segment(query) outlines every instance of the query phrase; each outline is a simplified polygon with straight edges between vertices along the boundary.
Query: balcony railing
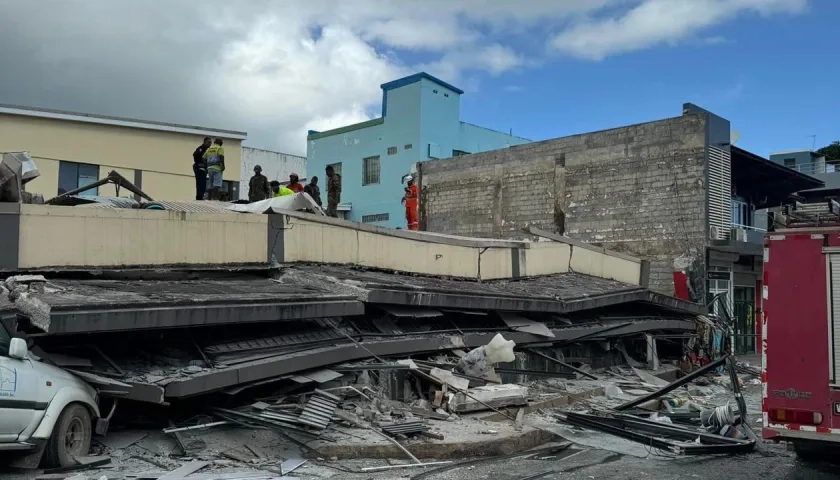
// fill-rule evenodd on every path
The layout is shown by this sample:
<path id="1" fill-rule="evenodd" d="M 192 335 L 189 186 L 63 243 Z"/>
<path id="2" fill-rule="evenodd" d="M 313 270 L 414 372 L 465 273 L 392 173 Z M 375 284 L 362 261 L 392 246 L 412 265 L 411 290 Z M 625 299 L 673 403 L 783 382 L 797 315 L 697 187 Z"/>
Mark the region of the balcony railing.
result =
<path id="1" fill-rule="evenodd" d="M 812 162 L 810 163 L 805 163 L 796 165 L 793 167 L 788 167 L 801 173 L 809 175 L 832 173 L 840 173 L 840 164 L 823 162 Z"/>
<path id="2" fill-rule="evenodd" d="M 764 236 L 767 230 L 762 228 L 746 225 L 737 224 L 733 222 L 731 225 L 731 229 L 739 229 L 744 231 L 742 238 L 737 238 L 737 234 L 731 231 L 730 238 L 731 241 L 740 241 L 750 243 L 763 244 Z"/>

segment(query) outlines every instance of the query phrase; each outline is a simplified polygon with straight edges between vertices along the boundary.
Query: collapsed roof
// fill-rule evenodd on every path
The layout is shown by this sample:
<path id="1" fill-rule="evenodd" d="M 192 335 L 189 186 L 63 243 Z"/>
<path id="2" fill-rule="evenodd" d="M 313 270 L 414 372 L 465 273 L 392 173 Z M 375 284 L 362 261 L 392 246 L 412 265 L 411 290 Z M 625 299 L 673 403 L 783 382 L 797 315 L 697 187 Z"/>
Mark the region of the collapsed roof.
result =
<path id="1" fill-rule="evenodd" d="M 27 274 L 8 278 L 0 303 L 4 323 L 28 333 L 36 344 L 33 354 L 75 372 L 108 394 L 156 404 L 217 391 L 231 392 L 270 381 L 326 378 L 318 370 L 350 361 L 393 356 L 398 357 L 483 346 L 498 332 L 520 345 L 560 345 L 587 340 L 618 339 L 646 332 L 681 336 L 696 331 L 695 320 L 703 308 L 644 288 L 644 268 L 637 258 L 556 238 L 549 242 L 503 241 L 391 230 L 298 212 L 260 215 L 182 211 L 178 212 L 61 206 L 21 205 L 5 234 L 17 235 L 13 258 L 0 258 L 0 267 Z M 42 241 L 60 220 L 64 238 L 60 244 Z M 214 246 L 211 253 L 193 248 L 197 243 Z"/>

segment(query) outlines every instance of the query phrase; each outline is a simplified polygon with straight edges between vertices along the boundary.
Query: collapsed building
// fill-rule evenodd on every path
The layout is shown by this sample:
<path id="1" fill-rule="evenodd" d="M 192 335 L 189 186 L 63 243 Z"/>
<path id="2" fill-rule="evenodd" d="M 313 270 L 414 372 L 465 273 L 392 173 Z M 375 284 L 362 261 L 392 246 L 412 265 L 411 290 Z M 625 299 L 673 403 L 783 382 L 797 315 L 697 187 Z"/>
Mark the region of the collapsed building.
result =
<path id="1" fill-rule="evenodd" d="M 645 343 L 643 337 L 687 338 L 694 332 L 702 307 L 646 289 L 645 263 L 633 257 L 578 243 L 492 240 L 385 229 L 291 210 L 263 215 L 221 211 L 212 213 L 189 211 L 189 203 L 162 203 L 168 210 L 120 208 L 112 202 L 100 202 L 92 209 L 88 203 L 77 206 L 2 203 L 3 253 L 0 265 L 8 274 L 0 312 L 9 330 L 26 335 L 36 356 L 69 369 L 118 398 L 157 403 L 277 382 L 339 364 L 379 357 L 409 357 L 421 354 L 474 348 L 487 344 L 498 332 L 519 345 L 561 350 L 588 341 L 590 346 L 574 353 L 576 364 L 605 362 L 624 338 L 630 351 Z M 683 353 L 679 341 L 669 354 L 676 359 Z"/>
<path id="2" fill-rule="evenodd" d="M 180 449 L 155 458 L 139 457 L 171 473 L 137 474 L 143 478 L 183 475 L 206 467 L 220 456 L 284 475 L 307 462 L 295 452 L 276 457 L 247 444 L 204 452 L 201 461 L 172 465 L 173 458 L 192 458 L 194 442 L 181 441 L 190 432 L 199 435 L 219 425 L 271 430 L 316 457 L 391 458 L 406 453 L 415 463 L 362 468 L 360 472 L 436 465 L 449 462 L 422 463 L 419 458 L 447 459 L 527 449 L 558 439 L 551 426 L 522 425 L 523 416 L 608 392 L 615 407 L 611 417 L 566 413 L 558 421 L 648 442 L 682 455 L 751 451 L 755 441 L 733 427 L 735 415 L 727 404 L 714 416 L 695 404 L 675 413 L 671 408 L 685 399 L 660 397 L 731 359 L 720 351 L 703 362 L 689 359 L 713 324 L 703 306 L 650 290 L 650 263 L 635 257 L 537 230 L 542 241 L 479 238 L 389 229 L 326 217 L 306 194 L 246 204 L 156 201 L 114 171 L 99 183 L 128 191 L 134 198 L 79 196 L 73 191 L 45 201 L 25 195 L 24 182 L 16 183 L 0 204 L 0 272 L 0 346 L 8 349 L 0 361 L 32 360 L 95 388 L 97 406 L 91 407 L 100 452 L 113 453 L 119 470 L 138 457 L 124 451 L 147 434 L 129 430 L 107 433 L 114 412 L 163 412 L 170 427 L 157 432 L 173 436 Z M 111 464 L 109 455 L 78 459 L 88 451 L 89 444 L 75 440 L 76 453 L 55 463 L 66 469 Z M 679 427 L 662 427 L 643 418 L 665 410 L 713 432 L 708 434 Z M 0 449 L 34 451 L 39 437 L 14 433 Z M 499 432 L 484 425 L 510 419 L 515 424 L 501 427 L 515 444 L 480 439 Z M 42 410 L 51 407 L 23 387 L 15 400 Z M 335 426 L 338 422 L 383 437 L 385 447 Z M 25 156 L 18 157 L 5 180 L 22 177 Z M 17 370 L 0 385 L 0 395 L 17 388 Z M 202 476 L 209 480 L 259 477 L 217 473 Z M 646 363 L 659 377 L 634 369 Z M 637 416 L 627 420 L 618 412 L 624 408 Z M 607 382 L 615 378 L 627 393 Z"/>

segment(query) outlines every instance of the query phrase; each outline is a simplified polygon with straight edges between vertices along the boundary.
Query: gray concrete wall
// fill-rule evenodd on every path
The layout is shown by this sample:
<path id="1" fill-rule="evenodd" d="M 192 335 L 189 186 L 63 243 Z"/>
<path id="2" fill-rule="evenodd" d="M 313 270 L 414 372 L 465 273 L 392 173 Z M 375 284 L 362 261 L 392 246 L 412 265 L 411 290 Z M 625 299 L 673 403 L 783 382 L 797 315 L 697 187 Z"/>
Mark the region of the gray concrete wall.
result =
<path id="1" fill-rule="evenodd" d="M 427 231 L 495 238 L 522 238 L 524 227 L 533 226 L 651 260 L 650 286 L 669 295 L 673 293 L 672 273 L 675 262 L 702 266 L 707 234 L 706 205 L 706 115 L 688 114 L 681 117 L 544 141 L 500 150 L 419 164 L 421 195 L 421 223 Z"/>

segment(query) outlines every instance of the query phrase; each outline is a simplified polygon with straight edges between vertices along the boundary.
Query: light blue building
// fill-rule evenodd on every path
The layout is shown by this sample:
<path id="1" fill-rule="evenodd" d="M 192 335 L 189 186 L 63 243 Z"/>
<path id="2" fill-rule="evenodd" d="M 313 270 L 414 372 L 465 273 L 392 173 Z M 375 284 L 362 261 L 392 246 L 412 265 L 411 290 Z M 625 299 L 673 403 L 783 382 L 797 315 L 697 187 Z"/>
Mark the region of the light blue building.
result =
<path id="1" fill-rule="evenodd" d="M 406 228 L 404 209 L 400 201 L 404 193 L 403 177 L 411 172 L 416 162 L 434 158 L 446 158 L 498 149 L 530 142 L 529 140 L 460 121 L 460 98 L 464 91 L 425 73 L 420 73 L 383 84 L 382 116 L 372 120 L 323 132 L 309 131 L 307 139 L 307 173 L 319 176 L 323 199 L 326 203 L 326 179 L 324 172 L 326 165 L 332 165 L 342 177 L 342 192 L 339 210 L 349 220 L 396 228 Z"/>

